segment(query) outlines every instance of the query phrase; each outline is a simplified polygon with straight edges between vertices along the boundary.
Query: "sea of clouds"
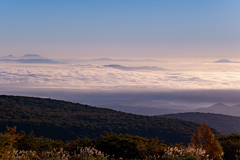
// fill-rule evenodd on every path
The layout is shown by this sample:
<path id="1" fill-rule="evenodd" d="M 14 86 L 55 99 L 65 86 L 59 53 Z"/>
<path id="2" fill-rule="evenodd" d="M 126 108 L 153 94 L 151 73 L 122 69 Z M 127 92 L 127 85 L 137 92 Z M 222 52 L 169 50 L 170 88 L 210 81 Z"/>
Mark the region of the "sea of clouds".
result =
<path id="1" fill-rule="evenodd" d="M 133 62 L 123 63 L 118 61 L 112 62 L 102 62 L 90 61 L 84 62 L 74 61 L 74 63 L 58 63 L 48 64 L 36 63 L 0 62 L 0 94 L 28 96 L 44 97 L 64 100 L 88 104 L 96 106 L 105 107 L 133 113 L 150 115 L 164 113 L 172 113 L 179 112 L 179 109 L 184 110 L 195 109 L 199 107 L 208 107 L 214 103 L 223 102 L 229 104 L 239 104 L 240 102 L 238 95 L 240 94 L 240 63 L 229 64 L 203 63 L 165 63 L 156 62 L 155 64 L 151 63 L 139 63 L 133 64 Z M 155 108 L 147 109 L 143 107 L 155 107 Z M 156 108 L 161 108 L 161 110 L 157 110 Z"/>
<path id="2" fill-rule="evenodd" d="M 26 86 L 36 88 L 41 87 L 56 88 L 54 87 L 68 88 L 98 90 L 149 90 L 159 90 L 190 89 L 240 89 L 240 73 L 235 71 L 224 72 L 222 71 L 210 71 L 178 70 L 139 70 L 123 70 L 116 68 L 112 68 L 108 66 L 92 64 L 85 65 L 59 64 L 40 64 L 36 65 L 32 64 L 2 64 L 0 67 L 0 84 L 13 84 L 21 86 Z"/>

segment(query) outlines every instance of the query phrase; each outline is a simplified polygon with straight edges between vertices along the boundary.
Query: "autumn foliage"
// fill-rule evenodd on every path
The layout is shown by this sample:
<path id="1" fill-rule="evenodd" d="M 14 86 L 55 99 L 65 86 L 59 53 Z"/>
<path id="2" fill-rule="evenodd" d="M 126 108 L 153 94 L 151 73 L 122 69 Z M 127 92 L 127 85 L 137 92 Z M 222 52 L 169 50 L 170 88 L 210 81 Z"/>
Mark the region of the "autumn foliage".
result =
<path id="1" fill-rule="evenodd" d="M 13 145 L 22 137 L 18 135 L 20 134 L 16 134 L 16 127 L 6 127 L 6 131 L 3 133 L 5 134 L 1 133 L 0 134 L 0 157 L 1 159 L 6 156 L 7 156 L 8 152 L 6 151 L 12 150 L 14 149 Z"/>
<path id="2" fill-rule="evenodd" d="M 155 138 L 150 139 L 141 137 L 136 135 L 122 134 L 118 134 L 111 132 L 105 132 L 100 138 L 92 139 L 87 138 L 68 141 L 55 140 L 48 138 L 40 137 L 36 137 L 33 131 L 27 134 L 21 130 L 20 134 L 16 133 L 16 127 L 7 127 L 5 132 L 0 133 L 0 159 L 16 159 L 16 157 L 20 157 L 28 159 L 64 159 L 68 160 L 87 159 L 91 158 L 92 160 L 123 159 L 145 159 L 168 160 L 216 160 L 224 158 L 225 159 L 239 159 L 240 155 L 240 135 L 233 133 L 229 135 L 220 137 L 216 140 L 209 126 L 205 122 L 197 129 L 197 133 L 192 135 L 191 141 L 186 148 L 184 144 L 167 145 Z"/>
<path id="3" fill-rule="evenodd" d="M 205 154 L 203 158 L 206 159 L 222 159 L 223 152 L 222 148 L 220 144 L 216 139 L 215 141 L 214 135 L 211 131 L 210 127 L 205 123 L 204 123 L 196 130 L 198 130 L 197 134 L 193 134 L 191 140 L 190 144 L 189 142 L 189 147 L 196 149 L 201 149 L 205 150 Z"/>

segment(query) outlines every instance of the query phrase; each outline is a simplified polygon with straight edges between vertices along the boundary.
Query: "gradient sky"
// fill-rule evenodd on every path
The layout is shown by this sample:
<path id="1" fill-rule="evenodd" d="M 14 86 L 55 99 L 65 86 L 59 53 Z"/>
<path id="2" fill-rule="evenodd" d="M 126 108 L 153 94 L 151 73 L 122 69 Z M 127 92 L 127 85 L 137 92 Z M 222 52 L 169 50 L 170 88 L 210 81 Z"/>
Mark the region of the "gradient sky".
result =
<path id="1" fill-rule="evenodd" d="M 187 0 L 167 0 L 163 1 L 123 0 L 119 1 L 105 0 L 101 1 L 97 0 L 73 0 L 69 1 L 55 0 L 41 0 L 37 1 L 29 0 L 1 0 L 0 5 L 0 56 L 11 55 L 20 56 L 26 54 L 37 54 L 53 58 L 59 57 L 72 58 L 76 57 L 81 58 L 98 58 L 102 57 L 119 58 L 143 58 L 182 57 L 196 57 L 239 58 L 240 45 L 240 0 L 235 0 L 228 1 L 224 0 L 203 0 L 199 1 Z"/>
<path id="2" fill-rule="evenodd" d="M 127 104 L 139 105 L 139 103 L 151 106 L 156 104 L 167 107 L 171 104 L 178 106 L 180 105 L 196 107 L 207 103 L 206 107 L 213 103 L 222 102 L 232 104 L 239 104 L 240 82 L 240 0 L 154 0 L 100 0 L 0 0 L 0 94 L 21 95 L 47 97 L 66 100 L 99 106 L 103 106 L 107 103 L 132 102 Z M 2 57 L 10 54 L 19 57 L 26 54 L 36 54 L 50 58 L 59 63 L 48 64 L 23 62 L 12 59 L 6 60 Z M 230 59 L 231 63 L 213 63 L 220 59 Z M 167 69 L 163 71 L 150 70 L 151 66 Z M 120 68 L 105 67 L 111 64 L 120 65 Z M 114 60 L 95 60 L 99 58 L 111 58 Z M 143 66 L 149 70 L 143 70 L 137 70 Z M 61 60 L 57 58 L 66 58 L 69 60 Z M 151 59 L 150 61 L 134 59 Z M 120 59 L 132 59 L 125 61 Z"/>

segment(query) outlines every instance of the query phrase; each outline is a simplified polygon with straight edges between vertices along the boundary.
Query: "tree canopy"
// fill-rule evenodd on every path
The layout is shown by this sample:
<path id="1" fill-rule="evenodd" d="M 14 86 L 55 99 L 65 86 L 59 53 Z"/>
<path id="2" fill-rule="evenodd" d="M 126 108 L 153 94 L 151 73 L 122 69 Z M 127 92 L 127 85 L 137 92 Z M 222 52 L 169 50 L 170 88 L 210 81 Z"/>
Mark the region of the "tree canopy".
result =
<path id="1" fill-rule="evenodd" d="M 197 128 L 198 132 L 197 133 L 192 135 L 191 142 L 189 143 L 189 147 L 196 149 L 202 149 L 205 151 L 205 155 L 204 159 L 221 159 L 221 158 L 223 154 L 222 148 L 218 141 L 213 137 L 216 136 L 212 133 L 210 127 L 205 123 L 204 123 L 199 127 Z"/>

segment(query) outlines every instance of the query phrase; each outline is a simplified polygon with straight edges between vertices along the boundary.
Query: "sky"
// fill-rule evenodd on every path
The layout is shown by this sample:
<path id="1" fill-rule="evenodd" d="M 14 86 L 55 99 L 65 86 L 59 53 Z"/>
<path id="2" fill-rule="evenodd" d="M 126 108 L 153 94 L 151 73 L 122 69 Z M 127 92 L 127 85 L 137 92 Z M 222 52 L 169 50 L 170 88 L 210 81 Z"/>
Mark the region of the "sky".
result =
<path id="1" fill-rule="evenodd" d="M 90 1 L 84 0 L 79 1 L 75 0 L 68 1 L 58 0 L 44 0 L 38 1 L 24 0 L 20 1 L 14 0 L 1 0 L 0 5 L 0 56 L 11 54 L 17 56 L 28 54 L 37 54 L 54 58 L 58 57 L 69 58 L 100 58 L 104 57 L 117 58 L 160 58 L 169 57 L 173 58 L 180 57 L 203 58 L 208 57 L 227 58 L 231 57 L 238 58 L 240 37 L 240 4 L 239 0 L 233 0 L 229 1 L 221 0 L 208 0 L 194 1 L 190 0 L 148 1 L 138 0 L 126 1 L 128 0 L 114 1 L 106 0 L 102 1 L 94 0 Z"/>
<path id="2" fill-rule="evenodd" d="M 25 0 L 1 0 L 0 5 L 0 94 L 45 97 L 89 104 L 104 107 L 136 107 L 150 107 L 178 109 L 195 108 L 200 106 L 207 107 L 215 103 L 222 102 L 229 105 L 240 104 L 239 96 L 240 90 L 240 17 L 240 0 L 234 0 L 203 0 L 199 1 L 187 0 L 148 1 L 138 0 L 127 0 L 115 1 L 105 0 L 101 1 L 97 0 L 73 0 L 69 1 L 57 0 L 43 0 L 39 1 Z M 5 57 L 12 54 L 15 58 Z"/>

